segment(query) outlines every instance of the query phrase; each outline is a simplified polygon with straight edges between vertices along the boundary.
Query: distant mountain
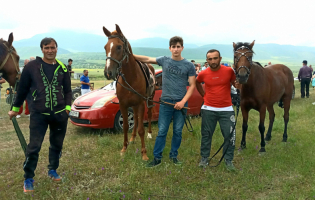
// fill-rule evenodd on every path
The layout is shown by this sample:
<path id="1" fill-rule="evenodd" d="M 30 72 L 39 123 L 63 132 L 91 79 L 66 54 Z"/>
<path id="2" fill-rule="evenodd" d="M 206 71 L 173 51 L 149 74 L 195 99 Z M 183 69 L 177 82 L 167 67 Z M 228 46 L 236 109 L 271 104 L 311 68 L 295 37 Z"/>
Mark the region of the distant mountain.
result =
<path id="1" fill-rule="evenodd" d="M 59 49 L 58 54 L 61 55 L 78 52 L 102 52 L 102 53 L 93 55 L 88 53 L 88 57 L 98 57 L 104 59 L 105 54 L 104 50 L 104 46 L 107 42 L 107 37 L 104 36 L 86 33 L 81 33 L 70 31 L 61 30 L 55 32 L 40 34 L 33 36 L 32 38 L 14 41 L 14 45 L 17 49 L 22 59 L 23 58 L 36 55 L 42 55 L 39 46 L 41 40 L 45 37 L 52 37 L 56 39 Z M 311 63 L 315 61 L 315 47 L 309 47 L 288 45 L 270 44 L 255 44 L 254 49 L 255 53 L 254 60 L 261 62 L 264 64 L 269 61 L 273 61 L 273 63 L 292 63 L 301 64 L 302 60 L 306 59 Z M 154 37 L 156 38 L 147 38 L 136 40 L 131 40 L 129 41 L 135 54 L 151 56 L 171 55 L 168 49 L 169 43 L 169 39 Z M 206 52 L 210 49 L 216 49 L 220 50 L 222 56 L 225 61 L 233 62 L 233 52 L 232 41 L 230 45 L 222 44 L 211 44 L 200 46 L 193 44 L 184 44 L 185 48 L 182 55 L 186 58 L 193 59 L 205 60 L 206 56 Z M 85 55 L 80 53 L 75 55 Z"/>
<path id="2" fill-rule="evenodd" d="M 30 57 L 34 57 L 38 56 L 42 57 L 43 54 L 42 53 L 40 47 L 35 47 L 24 46 L 20 47 L 16 47 L 17 52 L 19 55 L 21 59 L 29 59 Z M 71 53 L 71 52 L 62 48 L 58 48 L 58 55 L 64 54 L 68 54 Z"/>

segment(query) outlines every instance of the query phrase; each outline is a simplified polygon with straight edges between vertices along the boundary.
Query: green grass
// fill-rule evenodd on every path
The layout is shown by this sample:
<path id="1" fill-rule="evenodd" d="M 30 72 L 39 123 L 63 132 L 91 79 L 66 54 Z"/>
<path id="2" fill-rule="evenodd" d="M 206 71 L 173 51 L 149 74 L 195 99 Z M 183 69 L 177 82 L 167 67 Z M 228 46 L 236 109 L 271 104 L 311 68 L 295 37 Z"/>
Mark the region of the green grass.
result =
<path id="1" fill-rule="evenodd" d="M 170 128 L 164 153 L 164 158 L 161 165 L 152 169 L 145 168 L 146 162 L 142 161 L 140 152 L 141 144 L 138 135 L 135 144 L 130 144 L 124 157 L 120 155 L 123 141 L 123 134 L 114 134 L 109 130 L 95 130 L 77 127 L 69 123 L 64 145 L 63 154 L 58 172 L 63 176 L 63 182 L 59 184 L 52 183 L 47 177 L 48 152 L 49 142 L 48 131 L 41 150 L 35 178 L 35 192 L 33 196 L 23 194 L 23 168 L 24 156 L 13 127 L 6 114 L 9 109 L 3 98 L 5 84 L 2 90 L 0 113 L 4 118 L 0 120 L 1 131 L 0 138 L 0 199 L 112 199 L 226 199 L 314 199 L 315 193 L 315 180 L 314 169 L 315 163 L 314 110 L 315 92 L 311 88 L 310 99 L 300 99 L 299 83 L 296 81 L 296 97 L 292 102 L 288 132 L 288 143 L 282 143 L 283 125 L 283 110 L 275 105 L 276 117 L 272 134 L 272 141 L 266 145 L 267 153 L 263 156 L 259 156 L 260 138 L 258 127 L 259 116 L 257 111 L 251 111 L 249 117 L 249 127 L 247 137 L 247 149 L 241 152 L 237 150 L 240 144 L 242 119 L 241 112 L 238 118 L 235 156 L 234 163 L 238 172 L 232 173 L 226 171 L 223 164 L 216 168 L 199 169 L 197 165 L 200 159 L 200 118 L 190 119 L 194 128 L 194 133 L 189 133 L 184 127 L 183 132 L 183 139 L 179 152 L 179 158 L 185 163 L 181 166 L 174 166 L 168 159 L 172 134 L 172 124 Z M 146 144 L 148 155 L 151 159 L 156 135 L 158 131 L 157 124 L 153 123 L 153 140 L 146 140 Z M 213 138 L 212 155 L 224 141 L 218 126 Z M 27 141 L 29 140 L 29 119 L 23 116 L 18 121 Z M 212 163 L 216 163 L 220 157 L 221 153 Z M 265 123 L 267 130 L 268 122 L 268 114 Z M 102 81 L 97 81 L 98 86 L 102 85 Z"/>

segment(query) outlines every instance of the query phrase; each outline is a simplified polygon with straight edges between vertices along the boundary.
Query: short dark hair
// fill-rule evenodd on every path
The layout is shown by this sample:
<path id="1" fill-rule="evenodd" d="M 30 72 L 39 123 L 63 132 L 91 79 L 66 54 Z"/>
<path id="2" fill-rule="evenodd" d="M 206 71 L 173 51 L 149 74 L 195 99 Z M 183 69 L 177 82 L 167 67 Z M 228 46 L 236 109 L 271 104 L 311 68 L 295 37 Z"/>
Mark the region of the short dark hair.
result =
<path id="1" fill-rule="evenodd" d="M 43 38 L 40 44 L 41 50 L 43 47 L 44 46 L 45 46 L 49 44 L 53 41 L 55 42 L 56 46 L 57 47 L 58 47 L 57 43 L 55 39 L 49 37 L 45 37 L 44 40 Z"/>
<path id="2" fill-rule="evenodd" d="M 191 60 L 191 62 L 195 62 L 195 60 Z"/>
<path id="3" fill-rule="evenodd" d="M 207 55 L 209 53 L 218 52 L 219 53 L 219 57 L 221 57 L 220 52 L 219 51 L 215 49 L 210 49 L 212 50 L 208 50 L 208 52 L 206 53 L 206 57 L 207 59 Z"/>
<path id="4" fill-rule="evenodd" d="M 71 62 L 74 61 L 70 58 L 69 60 L 68 58 L 68 62 Z"/>
<path id="5" fill-rule="evenodd" d="M 204 62 L 204 64 L 207 64 L 209 62 Z"/>
<path id="6" fill-rule="evenodd" d="M 182 38 L 178 36 L 175 36 L 171 38 L 169 42 L 169 46 L 172 47 L 170 46 L 175 45 L 179 42 L 181 45 L 182 47 L 183 45 L 183 39 Z"/>
<path id="7" fill-rule="evenodd" d="M 195 67 L 199 66 L 197 65 L 199 64 L 194 64 Z"/>
<path id="8" fill-rule="evenodd" d="M 84 73 L 89 70 L 83 70 L 83 74 Z"/>

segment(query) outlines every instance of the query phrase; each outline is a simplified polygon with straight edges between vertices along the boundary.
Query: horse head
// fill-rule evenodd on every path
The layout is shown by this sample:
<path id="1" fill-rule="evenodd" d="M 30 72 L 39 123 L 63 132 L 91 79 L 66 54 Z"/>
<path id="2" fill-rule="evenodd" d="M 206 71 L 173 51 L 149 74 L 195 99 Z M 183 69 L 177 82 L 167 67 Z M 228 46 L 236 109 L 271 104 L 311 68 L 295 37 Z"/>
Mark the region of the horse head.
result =
<path id="1" fill-rule="evenodd" d="M 0 72 L 4 73 L 3 74 L 2 77 L 11 85 L 9 86 L 14 86 L 17 78 L 18 79 L 20 77 L 19 62 L 20 57 L 18 55 L 15 49 L 12 44 L 14 39 L 13 37 L 13 33 L 10 33 L 8 40 L 9 41 L 6 41 L 1 38 L 0 41 Z"/>
<path id="2" fill-rule="evenodd" d="M 109 80 L 111 79 L 115 80 L 119 74 L 123 64 L 128 62 L 129 58 L 129 56 L 131 53 L 131 48 L 129 43 L 123 34 L 119 26 L 116 23 L 116 30 L 113 32 L 108 31 L 104 26 L 103 28 L 104 34 L 108 37 L 108 41 L 104 48 L 105 48 L 106 56 L 106 62 L 104 72 L 105 77 Z"/>
<path id="3" fill-rule="evenodd" d="M 252 59 L 254 52 L 252 49 L 254 45 L 255 41 L 255 40 L 251 43 L 252 44 L 239 42 L 235 44 L 233 41 L 234 55 L 234 69 L 236 73 L 236 77 L 239 83 L 241 84 L 245 84 L 247 81 L 249 77 L 252 65 L 253 65 Z"/>

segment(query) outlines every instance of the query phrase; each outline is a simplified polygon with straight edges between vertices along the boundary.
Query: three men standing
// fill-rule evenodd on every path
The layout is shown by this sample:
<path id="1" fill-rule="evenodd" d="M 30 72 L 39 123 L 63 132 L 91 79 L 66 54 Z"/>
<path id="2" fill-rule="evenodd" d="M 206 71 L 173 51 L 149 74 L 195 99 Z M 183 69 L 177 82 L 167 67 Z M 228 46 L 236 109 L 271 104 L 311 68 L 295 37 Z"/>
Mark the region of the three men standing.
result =
<path id="1" fill-rule="evenodd" d="M 312 70 L 311 68 L 307 66 L 307 61 L 305 60 L 301 63 L 303 63 L 303 67 L 301 68 L 300 69 L 298 76 L 298 78 L 301 83 L 301 98 L 305 98 L 305 88 L 306 90 L 306 97 L 309 98 L 309 85 L 311 80 L 312 74 Z"/>
<path id="2" fill-rule="evenodd" d="M 32 94 L 32 102 L 30 108 L 31 115 L 30 118 L 30 142 L 27 147 L 26 154 L 26 158 L 23 167 L 25 173 L 24 176 L 24 192 L 32 192 L 35 173 L 34 172 L 37 166 L 39 153 L 48 127 L 50 128 L 50 137 L 48 176 L 55 181 L 60 181 L 61 177 L 57 174 L 56 170 L 59 166 L 59 161 L 66 132 L 68 121 L 68 115 L 70 110 L 72 96 L 71 87 L 71 82 L 69 72 L 62 62 L 56 59 L 57 49 L 58 46 L 56 41 L 52 38 L 45 38 L 39 43 L 43 54 L 43 58 L 37 57 L 36 60 L 30 61 L 24 68 L 21 77 L 16 99 L 13 105 L 13 109 L 8 113 L 11 119 L 18 114 L 19 109 L 29 92 Z"/>

